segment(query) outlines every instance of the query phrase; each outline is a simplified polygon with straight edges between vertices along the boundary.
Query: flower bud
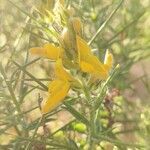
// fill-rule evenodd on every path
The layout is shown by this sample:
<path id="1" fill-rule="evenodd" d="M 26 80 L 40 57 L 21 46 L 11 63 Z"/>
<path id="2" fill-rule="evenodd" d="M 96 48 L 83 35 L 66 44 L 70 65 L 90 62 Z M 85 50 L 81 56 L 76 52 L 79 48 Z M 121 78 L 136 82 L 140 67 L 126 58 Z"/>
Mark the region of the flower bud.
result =
<path id="1" fill-rule="evenodd" d="M 70 16 L 74 16 L 75 15 L 75 11 L 73 7 L 69 7 L 67 10 L 68 15 Z"/>
<path id="2" fill-rule="evenodd" d="M 112 68 L 113 64 L 113 55 L 108 51 L 110 50 L 107 50 L 105 56 L 104 63 L 107 69 L 110 70 Z"/>
<path id="3" fill-rule="evenodd" d="M 71 48 L 71 42 L 70 35 L 67 28 L 64 28 L 63 32 L 62 32 L 61 36 L 63 43 L 64 47 L 69 48 Z"/>
<path id="4" fill-rule="evenodd" d="M 81 133 L 84 133 L 87 129 L 85 124 L 81 123 L 77 123 L 73 125 L 74 129 L 75 130 Z"/>
<path id="5" fill-rule="evenodd" d="M 72 19 L 72 25 L 74 30 L 76 34 L 81 35 L 82 29 L 82 23 L 80 19 L 81 18 L 75 17 Z"/>

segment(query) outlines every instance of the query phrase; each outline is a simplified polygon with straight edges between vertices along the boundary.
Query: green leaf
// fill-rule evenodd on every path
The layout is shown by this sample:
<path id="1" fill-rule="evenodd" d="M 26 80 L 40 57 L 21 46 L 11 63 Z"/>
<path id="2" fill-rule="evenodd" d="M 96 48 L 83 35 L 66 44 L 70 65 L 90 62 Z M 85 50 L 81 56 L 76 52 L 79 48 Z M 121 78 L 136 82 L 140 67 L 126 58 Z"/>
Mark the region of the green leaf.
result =
<path id="1" fill-rule="evenodd" d="M 65 109 L 69 111 L 75 118 L 88 126 L 89 126 L 89 121 L 84 117 L 85 116 L 79 113 L 79 112 L 66 102 L 64 102 L 65 107 L 66 105 Z"/>

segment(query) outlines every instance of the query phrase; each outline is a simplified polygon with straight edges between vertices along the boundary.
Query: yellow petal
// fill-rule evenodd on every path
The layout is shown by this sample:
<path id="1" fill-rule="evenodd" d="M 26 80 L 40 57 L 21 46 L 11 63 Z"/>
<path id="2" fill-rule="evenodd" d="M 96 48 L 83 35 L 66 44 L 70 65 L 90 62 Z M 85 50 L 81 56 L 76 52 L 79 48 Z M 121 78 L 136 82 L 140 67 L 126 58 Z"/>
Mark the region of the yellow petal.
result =
<path id="1" fill-rule="evenodd" d="M 31 48 L 30 51 L 32 54 L 36 54 L 40 56 L 48 58 L 54 60 L 59 59 L 57 58 L 61 57 L 63 49 L 62 49 L 59 47 L 55 47 L 54 45 L 50 44 L 46 44 L 41 48 L 39 47 Z"/>
<path id="2" fill-rule="evenodd" d="M 90 73 L 94 71 L 94 70 L 93 66 L 89 63 L 84 61 L 81 61 L 80 64 L 81 70 L 84 72 Z"/>
<path id="3" fill-rule="evenodd" d="M 80 66 L 82 71 L 88 73 L 89 73 L 93 76 L 95 76 L 95 78 L 100 79 L 104 79 L 105 80 L 108 76 L 108 71 L 104 69 L 101 69 L 100 64 L 96 64 L 94 66 L 92 63 L 88 62 L 81 61 L 81 62 Z M 104 65 L 101 67 L 104 68 Z"/>
<path id="4" fill-rule="evenodd" d="M 105 56 L 104 63 L 106 68 L 109 70 L 112 68 L 113 62 L 113 57 L 111 53 L 107 50 Z"/>
<path id="5" fill-rule="evenodd" d="M 80 37 L 77 35 L 76 37 L 77 43 L 77 47 L 80 59 L 84 58 L 88 55 L 92 55 L 91 49 L 90 48 L 86 42 L 87 41 L 85 41 Z"/>
<path id="6" fill-rule="evenodd" d="M 45 100 L 42 106 L 42 110 L 41 110 L 43 114 L 47 113 L 55 108 L 63 101 L 67 94 L 70 88 L 70 83 L 66 81 L 58 80 L 56 82 L 55 81 L 55 79 L 54 81 L 52 84 L 54 84 L 54 83 L 55 82 L 55 85 L 56 84 L 54 88 L 53 89 L 49 89 L 50 92 L 51 90 L 51 92 L 47 100 Z M 48 88 L 52 88 L 51 86 Z"/>
<path id="7" fill-rule="evenodd" d="M 67 72 L 63 66 L 61 58 L 60 60 L 59 58 L 56 62 L 55 70 L 56 74 L 56 76 L 58 79 L 70 81 L 74 80 L 74 78 Z"/>
<path id="8" fill-rule="evenodd" d="M 102 64 L 98 58 L 96 56 L 92 55 L 87 59 L 87 63 L 88 61 L 92 66 L 93 64 L 94 69 L 100 71 L 105 72 L 104 64 Z"/>
<path id="9" fill-rule="evenodd" d="M 76 17 L 75 16 L 72 20 L 72 22 L 73 28 L 76 34 L 81 35 L 82 29 L 82 24 L 80 18 Z"/>
<path id="10" fill-rule="evenodd" d="M 89 73 L 95 76 L 97 76 L 97 78 L 102 79 L 106 79 L 108 77 L 108 73 L 106 69 L 104 64 L 101 63 L 97 57 L 93 55 L 90 49 L 90 48 L 86 42 L 78 36 L 77 37 L 77 44 L 79 59 L 79 65 L 82 71 L 85 72 Z"/>
<path id="11" fill-rule="evenodd" d="M 53 80 L 49 85 L 48 92 L 50 93 L 54 93 L 54 92 L 59 90 L 59 86 L 60 87 L 62 82 L 59 82 L 62 80 L 56 79 L 58 80 Z"/>
<path id="12" fill-rule="evenodd" d="M 92 55 L 92 57 L 91 55 L 87 61 L 88 62 L 92 65 L 94 70 L 91 72 L 89 72 L 99 79 L 104 79 L 105 80 L 108 76 L 108 70 L 106 69 L 104 64 L 102 64 L 96 56 Z"/>

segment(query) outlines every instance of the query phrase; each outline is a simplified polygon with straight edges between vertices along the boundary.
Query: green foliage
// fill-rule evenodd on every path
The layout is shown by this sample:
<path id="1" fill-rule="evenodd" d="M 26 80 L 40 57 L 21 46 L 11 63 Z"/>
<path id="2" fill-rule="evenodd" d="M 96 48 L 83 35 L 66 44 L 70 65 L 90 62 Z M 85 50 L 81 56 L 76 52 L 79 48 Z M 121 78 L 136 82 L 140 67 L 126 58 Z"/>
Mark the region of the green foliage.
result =
<path id="1" fill-rule="evenodd" d="M 76 150 L 117 149 L 121 150 L 136 149 L 142 150 L 149 149 L 150 121 L 150 111 L 149 100 L 150 86 L 149 73 L 144 65 L 149 63 L 150 49 L 149 24 L 149 1 L 135 0 L 130 1 L 122 0 L 112 0 L 108 1 L 98 0 L 90 0 L 86 1 L 80 0 L 65 0 L 65 7 L 72 6 L 77 14 L 82 20 L 83 24 L 84 37 L 88 40 L 89 45 L 94 48 L 93 52 L 102 60 L 107 49 L 110 49 L 114 57 L 114 66 L 120 63 L 120 68 L 114 67 L 109 78 L 105 81 L 94 84 L 88 84 L 86 76 L 82 80 L 84 87 L 82 92 L 75 93 L 74 91 L 67 97 L 61 106 L 49 113 L 41 117 L 40 108 L 41 101 L 46 97 L 45 92 L 48 88 L 48 82 L 52 80 L 53 69 L 48 60 L 37 58 L 31 58 L 28 49 L 34 46 L 40 46 L 44 43 L 53 41 L 58 44 L 57 37 L 59 33 L 58 23 L 62 20 L 61 24 L 65 26 L 65 14 L 58 18 L 54 18 L 50 12 L 53 6 L 52 1 L 46 0 L 18 1 L 20 0 L 1 0 L 0 7 L 1 28 L 0 39 L 0 105 L 0 149 L 13 149 L 20 150 L 39 149 Z M 139 68 L 139 63 L 144 66 L 140 74 L 137 70 L 133 70 L 133 67 Z M 52 19 L 56 21 L 55 25 L 50 24 Z M 141 97 L 137 90 L 138 87 L 141 91 Z M 44 7 L 48 11 L 43 11 Z M 132 69 L 134 72 L 134 77 L 132 74 Z M 135 83 L 140 82 L 140 84 Z"/>

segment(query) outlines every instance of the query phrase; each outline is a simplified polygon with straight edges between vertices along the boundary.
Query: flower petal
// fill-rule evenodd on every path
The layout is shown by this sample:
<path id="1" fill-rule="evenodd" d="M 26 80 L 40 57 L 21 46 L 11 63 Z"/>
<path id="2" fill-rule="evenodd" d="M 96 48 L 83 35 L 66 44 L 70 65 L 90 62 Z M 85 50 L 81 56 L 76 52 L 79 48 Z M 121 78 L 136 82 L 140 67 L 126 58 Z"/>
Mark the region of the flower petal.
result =
<path id="1" fill-rule="evenodd" d="M 51 81 L 48 87 L 48 92 L 51 93 L 55 93 L 53 92 L 58 91 L 62 83 L 61 80 L 58 79 L 56 80 Z"/>
<path id="2" fill-rule="evenodd" d="M 87 62 L 83 61 L 81 61 L 80 64 L 81 70 L 84 72 L 88 72 L 89 73 L 94 71 L 95 70 L 91 64 Z"/>
<path id="3" fill-rule="evenodd" d="M 76 34 L 81 35 L 82 29 L 82 23 L 80 19 L 81 18 L 75 17 L 74 18 L 73 16 L 72 21 L 73 28 Z"/>
<path id="4" fill-rule="evenodd" d="M 104 64 L 101 63 L 97 57 L 93 55 L 90 49 L 90 48 L 86 42 L 78 36 L 77 37 L 77 45 L 79 56 L 79 64 L 81 68 L 82 71 L 85 72 L 89 73 L 95 76 L 97 76 L 97 78 L 102 79 L 106 79 L 108 77 L 108 73 L 106 69 Z"/>
<path id="5" fill-rule="evenodd" d="M 71 81 L 75 79 L 65 70 L 63 66 L 61 58 L 60 60 L 59 58 L 56 62 L 55 70 L 56 74 L 56 77 L 59 79 L 69 81 Z"/>
<path id="6" fill-rule="evenodd" d="M 92 63 L 88 62 L 81 61 L 81 62 L 80 66 L 82 71 L 85 72 L 89 73 L 93 76 L 95 76 L 95 78 L 100 79 L 104 79 L 104 80 L 108 77 L 108 73 L 107 70 L 103 69 L 100 69 L 105 67 L 104 66 L 102 63 L 102 67 L 99 65 L 101 64 L 97 64 L 93 65 Z"/>
<path id="7" fill-rule="evenodd" d="M 79 60 L 79 64 L 80 64 L 80 60 L 83 60 L 87 58 L 87 56 L 92 55 L 91 50 L 87 43 L 80 37 L 77 35 L 76 37 L 77 47 Z"/>
<path id="8" fill-rule="evenodd" d="M 62 54 L 63 49 L 62 49 L 59 47 L 55 47 L 54 45 L 50 44 L 46 44 L 41 48 L 39 47 L 31 48 L 30 51 L 32 54 L 36 54 L 40 56 L 48 58 L 54 60 L 58 59 Z"/>
<path id="9" fill-rule="evenodd" d="M 47 113 L 55 108 L 63 101 L 67 94 L 70 88 L 70 83 L 66 81 L 60 80 L 55 81 L 54 79 L 54 82 L 48 87 L 52 89 L 49 89 L 50 92 L 51 90 L 51 92 L 47 100 L 45 100 L 42 106 L 42 110 L 41 110 L 43 114 Z M 52 87 L 52 84 L 53 86 L 55 82 L 55 87 Z"/>

